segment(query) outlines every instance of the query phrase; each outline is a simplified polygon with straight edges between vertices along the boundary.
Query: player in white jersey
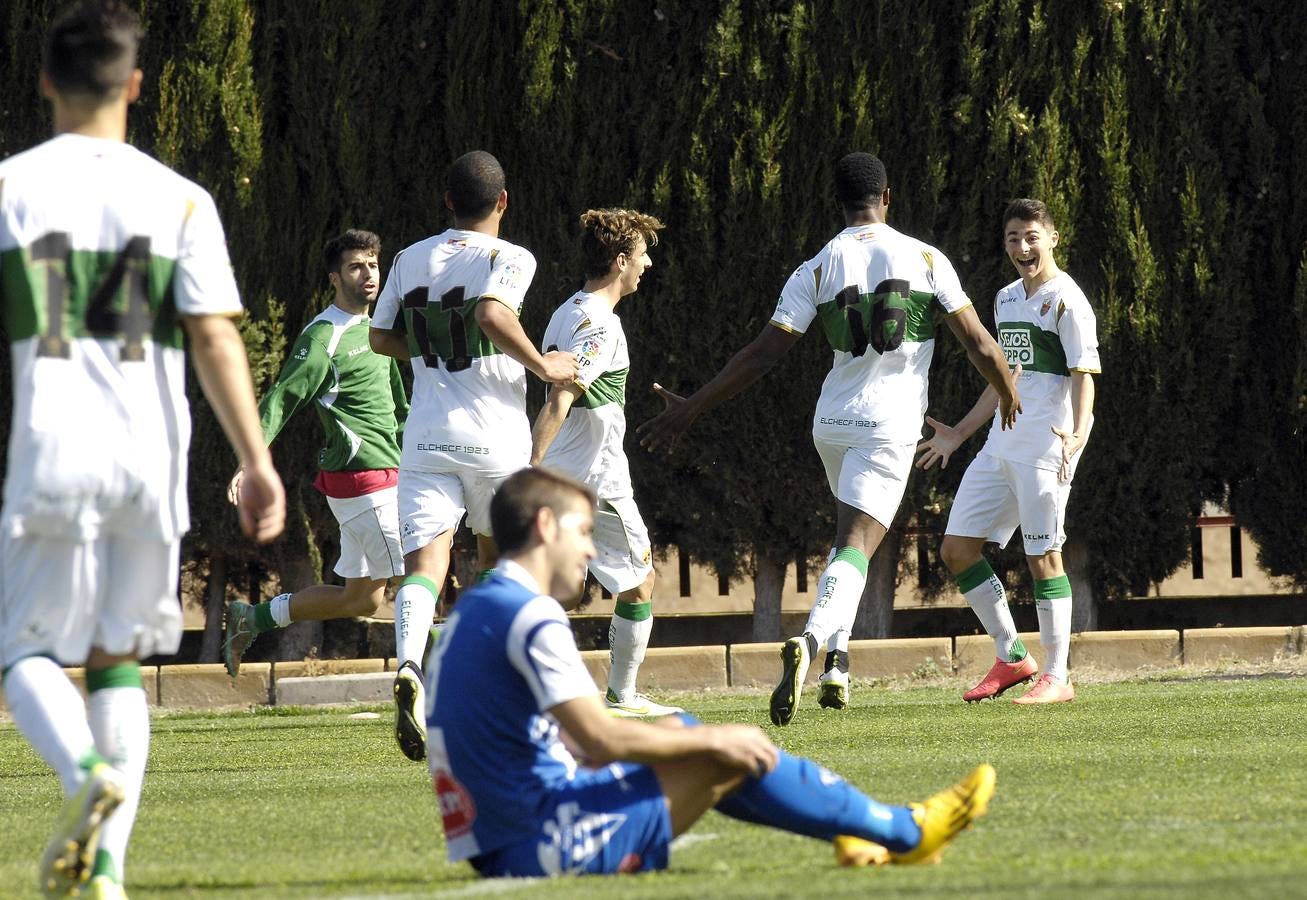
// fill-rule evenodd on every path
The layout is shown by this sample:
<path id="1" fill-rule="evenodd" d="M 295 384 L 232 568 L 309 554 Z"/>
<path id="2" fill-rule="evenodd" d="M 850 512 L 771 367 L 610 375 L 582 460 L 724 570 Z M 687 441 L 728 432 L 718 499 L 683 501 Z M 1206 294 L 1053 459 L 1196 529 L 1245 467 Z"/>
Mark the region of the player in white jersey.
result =
<path id="1" fill-rule="evenodd" d="M 609 631 L 610 667 L 605 703 L 616 716 L 665 716 L 682 710 L 657 703 L 636 691 L 636 676 L 651 637 L 654 577 L 648 533 L 633 497 L 629 466 L 623 445 L 626 429 L 624 402 L 630 359 L 622 323 L 615 310 L 620 301 L 637 290 L 642 275 L 652 264 L 648 252 L 663 225 L 656 217 L 625 209 L 587 210 L 580 218 L 586 278 L 583 288 L 556 309 L 546 330 L 542 347 L 573 352 L 581 370 L 572 384 L 554 387 L 532 430 L 531 465 L 546 465 L 592 487 L 598 496 L 594 538 L 598 553 L 588 569 L 616 601 Z"/>
<path id="2" fill-rule="evenodd" d="M 835 544 L 818 584 L 816 601 L 802 635 L 785 641 L 781 653 L 784 672 L 769 704 L 772 722 L 787 725 L 795 716 L 808 666 L 822 644 L 828 649 L 819 702 L 826 708 L 844 708 L 848 702 L 848 639 L 866 581 L 867 565 L 891 523 L 905 487 L 926 407 L 928 373 L 934 347 L 934 316 L 936 306 L 978 370 L 1001 397 L 1003 427 L 1009 427 L 1020 410 L 1016 388 L 1001 350 L 980 322 L 949 260 L 938 250 L 891 228 L 885 221 L 890 195 L 883 163 L 868 153 L 851 153 L 835 166 L 835 195 L 848 225 L 813 258 L 798 267 L 785 285 L 772 318 L 758 337 L 735 355 L 717 375 L 688 399 L 655 386 L 667 409 L 639 428 L 643 444 L 652 449 L 671 445 L 698 417 L 759 379 L 802 335 L 817 317 L 835 355 L 814 415 L 813 437 L 838 505 Z"/>
<path id="3" fill-rule="evenodd" d="M 215 206 L 204 190 L 126 144 L 127 108 L 140 94 L 143 73 L 135 66 L 140 19 L 121 3 L 102 0 L 71 6 L 53 21 L 47 39 L 40 88 L 53 105 L 55 138 L 0 163 L 0 284 L 11 351 L 14 403 L 0 532 L 0 659 L 5 697 L 17 728 L 59 777 L 67 799 L 39 869 L 39 888 L 48 896 L 121 897 L 126 848 L 138 806 L 149 743 L 149 714 L 138 661 L 142 656 L 175 653 L 181 636 L 181 611 L 177 596 L 179 540 L 189 526 L 185 490 L 190 421 L 184 386 L 184 334 L 202 386 L 248 474 L 239 517 L 246 533 L 263 542 L 281 533 L 285 497 L 261 436 L 243 344 L 232 320 L 241 307 Z M 85 666 L 87 704 L 59 665 Z"/>
<path id="4" fill-rule="evenodd" d="M 394 684 L 397 740 L 404 754 L 415 761 L 425 758 L 421 660 L 449 564 L 452 535 L 465 514 L 477 537 L 481 569 L 488 570 L 497 554 L 491 541 L 488 513 L 490 499 L 501 480 L 529 463 L 531 429 L 525 412 L 526 369 L 549 383 L 571 383 L 578 371 L 575 357 L 567 352 L 538 353 L 519 323 L 520 309 L 537 264 L 529 251 L 497 237 L 508 200 L 503 169 L 490 153 L 475 150 L 454 161 L 446 175 L 445 205 L 454 213 L 454 227 L 412 245 L 396 255 L 374 312 L 369 340 L 374 351 L 411 362 L 414 374 L 413 396 L 401 453 L 398 500 L 405 578 L 396 595 L 396 654 L 400 666 Z"/>
<path id="5" fill-rule="evenodd" d="M 1025 412 L 1013 430 L 992 429 L 983 448 L 969 466 L 957 491 L 940 554 L 996 646 L 996 661 L 981 682 L 963 695 L 968 702 L 988 699 L 1040 674 L 1033 687 L 1014 703 L 1041 704 L 1071 701 L 1076 696 L 1067 674 L 1072 595 L 1061 557 L 1064 519 L 1072 479 L 1093 422 L 1094 376 L 1100 369 L 1094 311 L 1070 275 L 1060 270 L 1053 255 L 1059 237 L 1046 205 L 1036 200 L 1013 200 L 1004 213 L 1004 250 L 1021 277 L 997 293 L 994 315 L 1000 342 L 1018 376 Z M 1045 664 L 1041 673 L 1017 635 L 1003 585 L 981 553 L 987 540 L 1005 546 L 1019 523 L 1032 577 Z M 920 445 L 919 468 L 946 462 L 959 445 L 993 416 L 997 397 L 987 389 L 965 417 L 953 428 L 928 419 L 936 433 Z"/>

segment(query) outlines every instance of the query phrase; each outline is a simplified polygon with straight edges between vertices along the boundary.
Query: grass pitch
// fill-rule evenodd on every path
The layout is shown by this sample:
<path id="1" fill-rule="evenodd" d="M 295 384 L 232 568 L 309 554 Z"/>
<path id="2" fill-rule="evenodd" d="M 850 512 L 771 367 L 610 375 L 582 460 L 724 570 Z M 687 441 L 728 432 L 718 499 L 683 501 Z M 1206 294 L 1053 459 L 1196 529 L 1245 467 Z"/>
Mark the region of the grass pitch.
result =
<path id="1" fill-rule="evenodd" d="M 985 759 L 1000 772 L 991 812 L 934 867 L 840 870 L 827 844 L 743 824 L 712 812 L 674 846 L 670 872 L 610 879 L 486 882 L 465 867 L 446 864 L 439 823 L 424 767 L 403 760 L 391 738 L 391 711 L 371 720 L 349 718 L 358 708 L 157 716 L 143 806 L 127 861 L 128 887 L 132 898 L 524 896 L 599 898 L 884 896 L 889 897 L 1195 897 L 1307 897 L 1307 677 L 1085 683 L 1075 704 L 1027 710 L 1002 701 L 969 706 L 958 701 L 962 683 L 943 680 L 927 686 L 855 684 L 852 708 L 842 713 L 820 710 L 810 695 L 793 726 L 768 731 L 789 752 L 811 756 L 887 802 L 921 799 Z M 36 864 L 59 804 L 57 781 L 7 723 L 0 726 L 0 896 L 31 896 Z M 706 720 L 766 723 L 765 695 L 715 693 L 672 697 Z"/>

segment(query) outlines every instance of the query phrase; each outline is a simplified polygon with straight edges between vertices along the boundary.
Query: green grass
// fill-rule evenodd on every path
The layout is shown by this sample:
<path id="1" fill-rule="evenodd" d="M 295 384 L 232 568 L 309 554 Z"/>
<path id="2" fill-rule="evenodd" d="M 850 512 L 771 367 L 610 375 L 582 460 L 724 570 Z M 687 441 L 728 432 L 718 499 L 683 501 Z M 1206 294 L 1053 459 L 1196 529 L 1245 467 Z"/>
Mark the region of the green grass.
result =
<path id="1" fill-rule="evenodd" d="M 887 897 L 1161 897 L 1302 896 L 1307 887 L 1307 677 L 1186 681 L 1137 681 L 1083 685 L 1076 704 L 1027 710 L 1005 702 L 968 706 L 958 701 L 959 683 L 886 687 L 855 685 L 854 708 L 841 714 L 818 709 L 810 696 L 794 726 L 769 730 L 786 750 L 816 758 L 886 802 L 920 799 L 984 759 L 996 764 L 1000 781 L 990 815 L 957 843 L 939 867 L 840 871 L 826 844 L 739 823 L 711 812 L 674 851 L 671 871 L 634 877 L 505 883 L 479 882 L 467 866 L 448 866 L 425 768 L 403 760 L 392 742 L 388 709 L 379 720 L 349 719 L 350 710 L 165 715 L 157 718 L 143 805 L 127 864 L 131 897 L 390 897 L 513 895 L 560 897 L 789 897 L 877 895 Z M 59 801 L 56 781 L 9 724 L 0 726 L 0 896 L 25 896 Z M 765 695 L 706 694 L 675 698 L 708 721 L 765 721 Z"/>

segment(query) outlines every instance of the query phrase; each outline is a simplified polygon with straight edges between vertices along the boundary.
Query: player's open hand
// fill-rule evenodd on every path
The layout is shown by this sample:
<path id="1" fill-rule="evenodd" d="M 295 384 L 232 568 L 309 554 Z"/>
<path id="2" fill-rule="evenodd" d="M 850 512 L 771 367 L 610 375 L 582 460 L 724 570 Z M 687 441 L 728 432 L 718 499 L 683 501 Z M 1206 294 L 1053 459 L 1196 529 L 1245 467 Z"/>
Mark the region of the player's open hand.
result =
<path id="1" fill-rule="evenodd" d="M 239 488 L 238 507 L 242 531 L 258 543 L 267 543 L 280 535 L 284 528 L 286 511 L 284 490 L 280 479 L 269 459 L 261 463 L 245 467 Z"/>
<path id="2" fill-rule="evenodd" d="M 695 416 L 687 399 L 654 383 L 652 387 L 653 392 L 663 400 L 664 407 L 661 413 L 640 425 L 637 430 L 641 445 L 649 451 L 672 450 L 679 439 L 694 421 Z"/>
<path id="3" fill-rule="evenodd" d="M 1012 393 L 1010 398 L 1000 397 L 1000 425 L 1002 430 L 1015 428 L 1016 418 L 1022 411 L 1017 385 L 1017 380 L 1022 373 L 1022 365 L 1018 363 L 1012 374 Z"/>
<path id="4" fill-rule="evenodd" d="M 542 380 L 561 386 L 566 386 L 574 382 L 579 372 L 579 367 L 576 357 L 571 352 L 554 350 L 543 355 Z"/>
<path id="5" fill-rule="evenodd" d="M 1062 458 L 1058 473 L 1059 481 L 1065 483 L 1070 481 L 1071 466 L 1075 456 L 1080 452 L 1085 442 L 1083 437 L 1077 434 L 1054 427 L 1051 431 L 1062 440 Z"/>
<path id="6" fill-rule="evenodd" d="M 934 434 L 929 438 L 919 442 L 915 450 L 921 454 L 917 459 L 915 465 L 918 469 L 927 470 L 939 461 L 941 470 L 946 468 L 951 455 L 960 446 L 964 439 L 959 430 L 936 421 L 931 416 L 926 416 L 924 421 L 934 429 Z"/>
<path id="7" fill-rule="evenodd" d="M 720 726 L 704 726 L 711 729 L 713 755 L 726 765 L 756 777 L 764 775 L 774 769 L 779 759 L 779 751 L 762 730 L 757 727 L 731 724 Z"/>
<path id="8" fill-rule="evenodd" d="M 236 470 L 227 487 L 227 498 L 233 506 L 238 506 L 240 497 L 241 487 L 245 468 L 241 467 Z"/>

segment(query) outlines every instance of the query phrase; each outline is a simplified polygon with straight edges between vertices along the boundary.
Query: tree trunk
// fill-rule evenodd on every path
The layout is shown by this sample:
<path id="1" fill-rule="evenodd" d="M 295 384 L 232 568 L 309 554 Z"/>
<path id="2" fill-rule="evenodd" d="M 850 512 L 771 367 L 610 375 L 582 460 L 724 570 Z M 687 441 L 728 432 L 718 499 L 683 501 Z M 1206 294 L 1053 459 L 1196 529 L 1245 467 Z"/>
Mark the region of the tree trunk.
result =
<path id="1" fill-rule="evenodd" d="M 754 581 L 755 593 L 752 638 L 754 642 L 769 642 L 781 640 L 781 614 L 782 594 L 786 565 L 785 561 L 758 554 L 755 558 L 754 573 Z"/>
<path id="2" fill-rule="evenodd" d="M 901 548 L 901 534 L 896 530 L 890 530 L 869 562 L 868 575 L 851 634 L 854 639 L 886 638 L 890 636 L 894 599 Z"/>
<path id="3" fill-rule="evenodd" d="M 210 555 L 209 564 L 209 574 L 204 600 L 205 624 L 199 658 L 201 662 L 219 662 L 223 634 L 223 620 L 227 581 L 227 558 L 223 553 Z"/>
<path id="4" fill-rule="evenodd" d="M 1089 576 L 1088 553 L 1086 541 L 1069 539 L 1065 544 L 1062 551 L 1064 568 L 1070 582 L 1073 601 L 1071 627 L 1073 633 L 1097 630 L 1098 601 Z"/>

